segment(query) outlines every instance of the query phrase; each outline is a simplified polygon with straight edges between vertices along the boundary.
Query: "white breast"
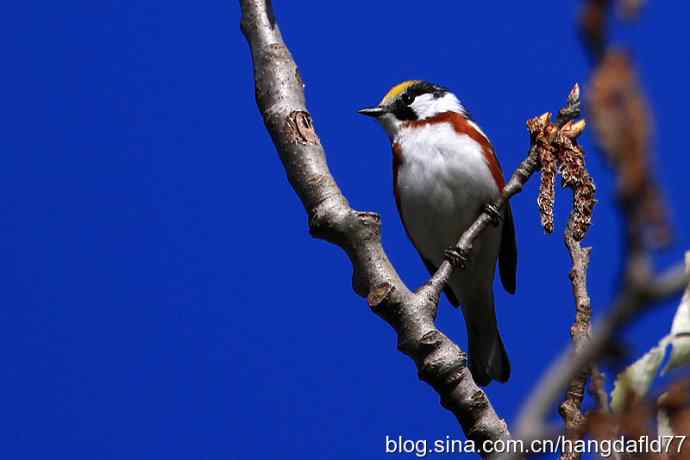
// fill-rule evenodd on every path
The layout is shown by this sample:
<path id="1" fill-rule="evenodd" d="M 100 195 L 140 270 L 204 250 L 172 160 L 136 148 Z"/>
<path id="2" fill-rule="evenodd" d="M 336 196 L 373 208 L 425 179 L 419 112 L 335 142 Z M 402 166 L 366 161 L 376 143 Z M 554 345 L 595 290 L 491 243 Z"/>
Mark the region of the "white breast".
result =
<path id="1" fill-rule="evenodd" d="M 442 259 L 444 250 L 455 243 L 459 237 L 478 216 L 483 205 L 494 199 L 499 191 L 484 158 L 481 145 L 466 135 L 458 135 L 449 123 L 439 123 L 401 130 L 395 140 L 400 146 L 402 159 L 397 173 L 397 186 L 402 216 L 407 230 L 415 245 L 424 258 L 436 266 Z"/>

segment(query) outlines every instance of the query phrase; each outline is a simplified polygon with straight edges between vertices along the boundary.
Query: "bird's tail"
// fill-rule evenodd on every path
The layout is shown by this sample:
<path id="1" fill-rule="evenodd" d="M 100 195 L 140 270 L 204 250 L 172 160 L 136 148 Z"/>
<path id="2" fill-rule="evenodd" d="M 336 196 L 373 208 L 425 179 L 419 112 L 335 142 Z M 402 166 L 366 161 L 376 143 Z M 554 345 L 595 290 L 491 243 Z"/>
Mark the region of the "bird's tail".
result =
<path id="1" fill-rule="evenodd" d="M 493 295 L 490 294 L 479 301 L 469 303 L 462 307 L 468 332 L 469 362 L 470 370 L 477 384 L 484 386 L 494 380 L 505 382 L 509 379 L 511 370 L 509 359 L 498 330 Z"/>

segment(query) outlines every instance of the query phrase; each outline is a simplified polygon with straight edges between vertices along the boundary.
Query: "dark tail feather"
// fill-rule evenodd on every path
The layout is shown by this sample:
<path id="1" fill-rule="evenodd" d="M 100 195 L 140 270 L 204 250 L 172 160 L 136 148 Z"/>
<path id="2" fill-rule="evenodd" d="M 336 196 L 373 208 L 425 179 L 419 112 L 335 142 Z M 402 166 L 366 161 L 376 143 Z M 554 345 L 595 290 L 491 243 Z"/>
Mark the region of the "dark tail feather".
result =
<path id="1" fill-rule="evenodd" d="M 505 382 L 509 379 L 511 370 L 509 359 L 498 330 L 493 300 L 491 297 L 478 304 L 471 304 L 463 308 L 468 331 L 469 363 L 470 370 L 477 384 L 485 386 L 493 380 Z"/>

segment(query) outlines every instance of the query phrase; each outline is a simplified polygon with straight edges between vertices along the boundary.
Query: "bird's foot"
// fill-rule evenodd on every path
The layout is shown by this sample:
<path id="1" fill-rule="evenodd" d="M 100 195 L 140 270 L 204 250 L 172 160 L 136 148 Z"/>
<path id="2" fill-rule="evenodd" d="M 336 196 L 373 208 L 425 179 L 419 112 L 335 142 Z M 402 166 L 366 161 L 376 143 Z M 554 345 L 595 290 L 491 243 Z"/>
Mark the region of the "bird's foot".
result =
<path id="1" fill-rule="evenodd" d="M 457 247 L 450 247 L 444 251 L 444 256 L 449 262 L 453 267 L 460 269 L 464 269 L 469 261 L 469 255 L 467 251 L 461 248 Z"/>
<path id="2" fill-rule="evenodd" d="M 484 211 L 488 214 L 491 220 L 492 225 L 496 227 L 499 226 L 503 218 L 502 214 L 492 203 L 487 203 L 484 207 Z"/>

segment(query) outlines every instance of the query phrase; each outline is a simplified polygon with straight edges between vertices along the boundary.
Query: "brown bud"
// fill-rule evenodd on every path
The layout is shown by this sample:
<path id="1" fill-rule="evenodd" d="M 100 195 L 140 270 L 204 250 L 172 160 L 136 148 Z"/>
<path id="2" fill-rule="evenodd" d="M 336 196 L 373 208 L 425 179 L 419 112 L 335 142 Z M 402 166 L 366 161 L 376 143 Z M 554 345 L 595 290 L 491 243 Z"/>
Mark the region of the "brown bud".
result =
<path id="1" fill-rule="evenodd" d="M 571 105 L 578 104 L 580 100 L 580 88 L 578 83 L 575 83 L 569 94 L 568 99 L 568 105 Z"/>
<path id="2" fill-rule="evenodd" d="M 571 139 L 575 139 L 584 131 L 586 124 L 585 119 L 580 120 L 576 122 L 568 121 L 560 130 L 563 135 Z"/>

